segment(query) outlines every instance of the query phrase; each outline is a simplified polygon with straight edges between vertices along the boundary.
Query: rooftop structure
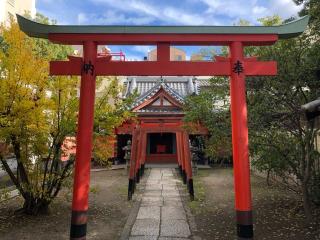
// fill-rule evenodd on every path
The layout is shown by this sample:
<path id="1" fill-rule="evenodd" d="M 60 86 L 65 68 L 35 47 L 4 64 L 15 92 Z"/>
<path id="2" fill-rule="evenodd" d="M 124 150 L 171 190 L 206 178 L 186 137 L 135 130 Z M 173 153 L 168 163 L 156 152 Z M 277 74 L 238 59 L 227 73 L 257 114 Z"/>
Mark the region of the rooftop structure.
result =
<path id="1" fill-rule="evenodd" d="M 129 34 L 199 34 L 203 35 L 212 34 L 229 35 L 241 34 L 250 36 L 254 34 L 261 35 L 277 35 L 281 39 L 291 38 L 299 35 L 304 31 L 309 20 L 309 16 L 304 17 L 295 21 L 285 24 L 277 26 L 130 26 L 122 25 L 112 26 L 94 25 L 90 26 L 72 25 L 45 25 L 30 21 L 22 16 L 18 16 L 18 20 L 21 30 L 27 33 L 29 36 L 34 37 L 50 39 L 50 34 Z M 160 40 L 152 38 L 148 42 L 145 38 L 144 42 L 154 43 Z M 103 41 L 107 42 L 113 41 L 112 39 Z M 234 41 L 234 39 L 230 37 L 229 41 Z M 98 35 L 96 41 L 100 42 Z M 69 39 L 64 39 L 65 44 Z M 250 42 L 250 39 L 246 40 Z M 200 40 L 194 41 L 197 42 Z"/>

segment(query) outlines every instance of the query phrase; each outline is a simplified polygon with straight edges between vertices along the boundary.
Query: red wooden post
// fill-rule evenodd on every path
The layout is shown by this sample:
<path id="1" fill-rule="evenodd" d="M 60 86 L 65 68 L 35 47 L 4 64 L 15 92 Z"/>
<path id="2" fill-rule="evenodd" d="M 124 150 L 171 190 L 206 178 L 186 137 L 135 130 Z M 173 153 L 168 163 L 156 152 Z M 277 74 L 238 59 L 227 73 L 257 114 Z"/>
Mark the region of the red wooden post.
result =
<path id="1" fill-rule="evenodd" d="M 70 234 L 70 239 L 86 239 L 87 214 L 88 206 L 88 199 L 90 176 L 90 168 L 92 149 L 92 138 L 94 114 L 95 88 L 95 84 L 96 76 L 94 67 L 97 55 L 97 44 L 91 41 L 89 42 L 84 42 L 84 59 L 84 66 L 81 77 L 80 98 L 80 103 L 78 119 L 77 142 L 75 167 L 73 193 L 72 210 L 72 214 Z"/>
<path id="2" fill-rule="evenodd" d="M 194 193 L 193 182 L 192 173 L 191 158 L 191 154 L 190 150 L 188 133 L 184 131 L 183 136 L 183 141 L 185 156 L 185 167 L 187 175 L 187 182 L 190 196 L 191 200 L 194 200 Z"/>
<path id="3" fill-rule="evenodd" d="M 146 158 L 147 144 L 147 135 L 146 131 L 142 131 L 142 141 L 141 158 L 141 165 L 142 163 L 141 170 L 142 172 L 141 173 L 142 177 L 144 175 L 145 165 Z"/>
<path id="4" fill-rule="evenodd" d="M 240 239 L 253 239 L 253 225 L 252 216 L 251 197 L 250 176 L 250 172 L 248 148 L 248 138 L 247 115 L 246 97 L 245 76 L 243 66 L 243 46 L 241 42 L 234 42 L 230 45 L 231 63 L 232 70 L 231 75 L 230 86 L 231 104 L 232 126 L 233 161 L 234 171 L 235 204 L 237 220 L 237 234 Z"/>
<path id="5" fill-rule="evenodd" d="M 181 166 L 182 170 L 182 175 L 183 183 L 186 184 L 186 176 L 185 161 L 185 157 L 184 146 L 182 136 L 182 132 L 178 132 L 178 139 L 179 145 L 178 147 L 180 151 Z"/>
<path id="6" fill-rule="evenodd" d="M 181 163 L 180 148 L 179 136 L 178 132 L 174 133 L 176 134 L 176 149 L 177 159 L 179 171 L 180 175 L 182 175 L 182 168 Z"/>
<path id="7" fill-rule="evenodd" d="M 134 192 L 135 184 L 135 164 L 136 160 L 137 144 L 137 130 L 136 128 L 133 130 L 132 137 L 131 151 L 130 164 L 129 176 L 128 189 L 128 200 L 131 200 Z"/>
<path id="8" fill-rule="evenodd" d="M 168 43 L 159 43 L 157 46 L 157 61 L 162 62 L 166 62 L 170 61 L 170 44 Z"/>
<path id="9" fill-rule="evenodd" d="M 136 160 L 135 169 L 135 177 L 136 183 L 139 183 L 140 181 L 140 173 L 141 159 L 141 155 L 142 141 L 141 143 L 142 137 L 141 131 L 140 129 L 138 133 L 137 144 L 136 142 L 137 146 Z"/>

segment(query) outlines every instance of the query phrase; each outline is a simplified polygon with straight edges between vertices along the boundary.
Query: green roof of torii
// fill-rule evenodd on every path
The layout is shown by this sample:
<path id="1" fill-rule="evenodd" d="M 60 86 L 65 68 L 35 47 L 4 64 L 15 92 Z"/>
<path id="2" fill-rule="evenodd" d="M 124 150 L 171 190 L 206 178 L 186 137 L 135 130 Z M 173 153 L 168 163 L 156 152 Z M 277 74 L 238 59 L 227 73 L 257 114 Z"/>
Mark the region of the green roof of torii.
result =
<path id="1" fill-rule="evenodd" d="M 78 34 L 273 34 L 278 35 L 280 39 L 286 39 L 300 35 L 305 30 L 309 20 L 309 16 L 306 16 L 295 21 L 285 24 L 277 26 L 146 26 L 106 25 L 47 25 L 38 23 L 27 19 L 17 14 L 17 19 L 21 30 L 31 37 L 44 38 L 48 39 L 48 34 L 61 34 L 65 33 Z"/>

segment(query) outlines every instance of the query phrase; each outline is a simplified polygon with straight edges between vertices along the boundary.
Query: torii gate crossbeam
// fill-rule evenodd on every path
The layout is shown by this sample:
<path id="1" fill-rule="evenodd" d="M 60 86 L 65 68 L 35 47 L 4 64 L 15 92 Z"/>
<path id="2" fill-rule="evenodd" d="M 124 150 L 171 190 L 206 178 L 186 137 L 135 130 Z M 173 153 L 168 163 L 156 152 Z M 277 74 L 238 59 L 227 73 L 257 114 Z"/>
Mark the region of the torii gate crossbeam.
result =
<path id="1" fill-rule="evenodd" d="M 84 51 L 84 58 L 69 57 L 69 61 L 52 61 L 50 65 L 50 75 L 81 75 L 80 103 L 77 138 L 77 149 L 74 180 L 70 239 L 86 239 L 86 234 L 91 153 L 94 110 L 95 86 L 96 76 L 103 75 L 175 75 L 230 76 L 231 113 L 232 117 L 232 135 L 234 172 L 235 202 L 238 239 L 253 239 L 253 230 L 248 143 L 247 115 L 245 79 L 246 76 L 275 75 L 277 71 L 275 62 L 259 62 L 256 58 L 244 58 L 243 51 L 244 46 L 261 45 L 273 45 L 278 39 L 296 37 L 304 31 L 308 22 L 308 17 L 284 25 L 271 27 L 254 26 L 242 27 L 231 26 L 227 27 L 205 26 L 56 26 L 39 24 L 28 20 L 18 15 L 17 17 L 21 30 L 32 37 L 44 38 L 59 44 L 66 44 L 83 45 Z M 114 62 L 105 57 L 97 58 L 97 46 L 105 44 L 145 45 L 157 45 L 157 62 Z M 217 57 L 215 62 L 176 62 L 170 61 L 170 45 L 220 45 L 229 46 L 230 54 L 228 58 Z M 134 176 L 137 169 L 132 167 L 132 172 L 129 176 Z M 181 140 L 187 141 L 184 135 Z"/>

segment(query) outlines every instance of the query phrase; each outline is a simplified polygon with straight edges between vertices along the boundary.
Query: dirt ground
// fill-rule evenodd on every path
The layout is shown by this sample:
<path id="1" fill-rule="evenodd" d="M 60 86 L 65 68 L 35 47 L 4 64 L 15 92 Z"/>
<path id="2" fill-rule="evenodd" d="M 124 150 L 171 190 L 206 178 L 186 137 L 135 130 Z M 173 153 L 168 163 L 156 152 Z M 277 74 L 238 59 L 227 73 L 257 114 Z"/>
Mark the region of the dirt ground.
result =
<path id="1" fill-rule="evenodd" d="M 127 176 L 123 170 L 111 170 L 91 173 L 91 185 L 89 217 L 87 239 L 102 240 L 113 240 L 118 239 L 121 233 L 130 212 L 132 203 L 127 201 Z M 22 199 L 18 198 L 13 199 L 0 203 L 0 240 L 7 240 L 17 239 L 30 240 L 44 240 L 42 239 L 58 240 L 69 239 L 70 220 L 71 208 L 71 199 L 66 199 L 62 194 L 51 206 L 49 215 L 34 217 L 35 216 L 15 215 L 14 211 L 21 207 Z"/>
<path id="2" fill-rule="evenodd" d="M 320 239 L 320 209 L 316 210 L 314 216 L 314 223 L 309 225 L 305 225 L 305 220 L 301 203 L 294 194 L 278 186 L 267 186 L 265 179 L 259 177 L 251 176 L 254 216 L 254 227 L 255 239 L 262 240 L 315 240 Z M 233 182 L 233 173 L 231 168 L 226 169 L 221 169 L 199 170 L 198 175 L 194 177 L 195 187 L 196 201 L 190 202 L 186 197 L 185 201 L 189 206 L 194 217 L 197 226 L 197 230 L 194 234 L 204 239 L 231 240 L 236 239 Z"/>

